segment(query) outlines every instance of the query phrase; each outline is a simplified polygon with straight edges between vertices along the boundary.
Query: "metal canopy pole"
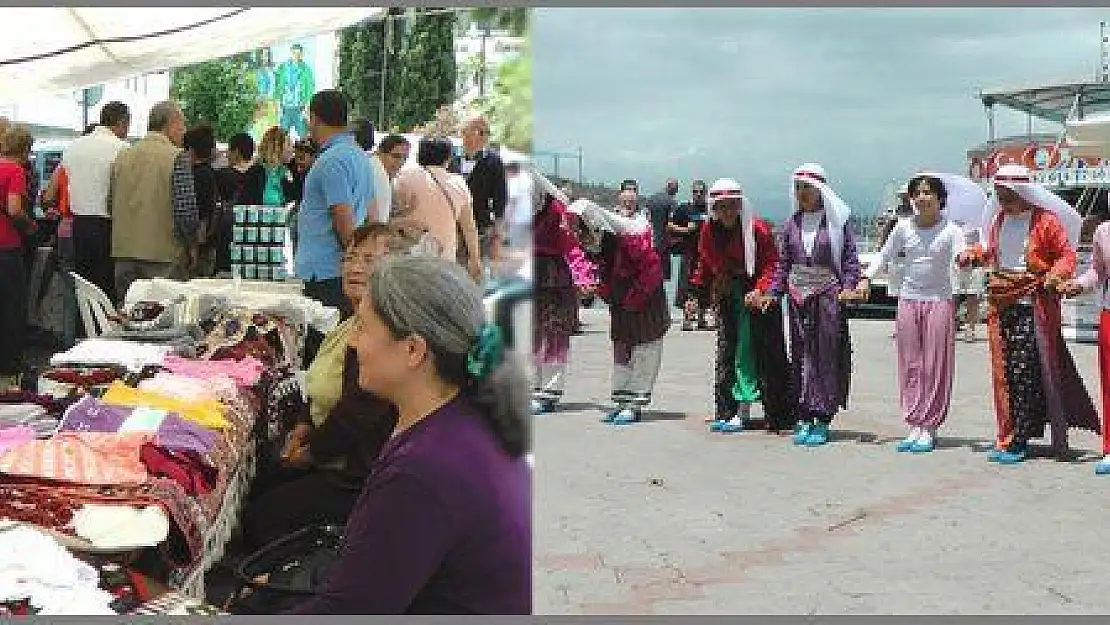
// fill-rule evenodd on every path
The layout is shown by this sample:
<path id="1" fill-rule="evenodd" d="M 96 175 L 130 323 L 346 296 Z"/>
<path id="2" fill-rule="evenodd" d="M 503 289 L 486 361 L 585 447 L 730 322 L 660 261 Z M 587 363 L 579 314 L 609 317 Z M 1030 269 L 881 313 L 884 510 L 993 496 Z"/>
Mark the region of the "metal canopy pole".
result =
<path id="1" fill-rule="evenodd" d="M 995 131 L 995 114 L 993 103 L 985 107 L 987 115 L 988 127 L 988 140 L 993 142 L 996 138 Z"/>

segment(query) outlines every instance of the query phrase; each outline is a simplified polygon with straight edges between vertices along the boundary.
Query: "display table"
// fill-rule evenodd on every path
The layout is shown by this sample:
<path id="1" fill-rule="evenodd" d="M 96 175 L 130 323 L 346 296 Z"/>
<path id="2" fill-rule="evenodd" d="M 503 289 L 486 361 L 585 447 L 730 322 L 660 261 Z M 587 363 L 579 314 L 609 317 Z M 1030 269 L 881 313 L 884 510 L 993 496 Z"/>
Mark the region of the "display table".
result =
<path id="1" fill-rule="evenodd" d="M 302 296 L 299 283 L 255 283 L 239 280 L 206 280 L 187 282 L 144 280 L 135 283 L 127 295 L 130 302 L 153 302 L 156 320 L 166 319 L 165 311 L 177 311 L 175 321 L 193 323 L 205 312 L 203 325 L 190 328 L 181 341 L 192 341 L 191 348 L 142 340 L 141 334 L 160 332 L 153 325 L 136 336 L 89 339 L 51 357 L 51 366 L 41 374 L 41 394 L 17 394 L 0 400 L 0 428 L 22 431 L 24 438 L 0 452 L 0 517 L 47 531 L 67 551 L 78 558 L 130 567 L 141 552 L 160 564 L 151 569 L 174 594 L 166 600 L 175 605 L 174 595 L 202 602 L 205 596 L 205 575 L 221 559 L 238 523 L 258 464 L 303 398 L 297 380 L 305 329 L 313 326 L 327 333 L 334 325 L 339 313 Z M 171 529 L 135 534 L 110 523 L 76 526 L 71 520 L 94 509 L 115 515 L 150 510 L 164 511 L 158 523 Z M 48 459 L 74 449 L 91 464 L 57 466 Z M 77 449 L 86 440 L 118 450 L 110 453 Z M 183 612 L 148 606 L 146 614 Z M 109 541 L 102 540 L 108 527 L 118 528 Z M 200 308 L 206 298 L 216 309 Z"/>
<path id="2" fill-rule="evenodd" d="M 124 298 L 124 309 L 145 301 L 168 302 L 178 299 L 183 301 L 181 314 L 178 319 L 179 324 L 195 323 L 209 306 L 231 306 L 279 315 L 289 322 L 299 326 L 312 327 L 325 334 L 334 329 L 339 323 L 340 311 L 303 295 L 303 284 L 299 281 L 275 282 L 265 282 L 235 279 L 199 279 L 188 281 L 179 281 L 158 278 L 134 281 Z"/>

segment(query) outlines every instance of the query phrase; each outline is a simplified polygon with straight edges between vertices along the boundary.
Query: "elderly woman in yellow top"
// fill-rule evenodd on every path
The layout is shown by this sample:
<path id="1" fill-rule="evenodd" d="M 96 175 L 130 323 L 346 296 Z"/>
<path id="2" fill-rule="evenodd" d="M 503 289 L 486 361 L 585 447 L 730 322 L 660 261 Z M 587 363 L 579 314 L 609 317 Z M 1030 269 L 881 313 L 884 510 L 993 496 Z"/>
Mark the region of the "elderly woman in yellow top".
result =
<path id="1" fill-rule="evenodd" d="M 357 355 L 348 347 L 355 317 L 351 317 L 326 336 L 306 373 L 305 384 L 308 409 L 291 433 L 282 456 L 283 465 L 298 469 L 298 476 L 260 493 L 246 511 L 244 522 L 245 536 L 252 546 L 262 546 L 300 528 L 316 523 L 344 523 L 357 498 L 370 465 L 394 428 L 396 415 L 392 404 L 358 388 Z M 420 241 L 394 227 L 375 223 L 356 228 L 343 258 L 343 291 L 355 309 L 366 290 L 367 280 L 374 263 L 390 253 L 420 253 Z"/>

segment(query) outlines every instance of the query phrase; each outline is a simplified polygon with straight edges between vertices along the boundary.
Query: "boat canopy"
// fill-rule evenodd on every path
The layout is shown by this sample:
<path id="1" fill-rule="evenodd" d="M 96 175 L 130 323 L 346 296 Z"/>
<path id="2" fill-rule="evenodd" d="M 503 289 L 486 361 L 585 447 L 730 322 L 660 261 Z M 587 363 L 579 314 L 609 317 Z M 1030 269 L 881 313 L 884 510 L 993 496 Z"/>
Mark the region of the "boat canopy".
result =
<path id="1" fill-rule="evenodd" d="M 1050 84 L 1010 90 L 993 90 L 980 92 L 979 97 L 985 108 L 991 109 L 1000 105 L 1048 121 L 1062 123 L 1071 118 L 1082 119 L 1091 114 L 1110 112 L 1110 82 L 1096 81 L 1086 81 Z"/>

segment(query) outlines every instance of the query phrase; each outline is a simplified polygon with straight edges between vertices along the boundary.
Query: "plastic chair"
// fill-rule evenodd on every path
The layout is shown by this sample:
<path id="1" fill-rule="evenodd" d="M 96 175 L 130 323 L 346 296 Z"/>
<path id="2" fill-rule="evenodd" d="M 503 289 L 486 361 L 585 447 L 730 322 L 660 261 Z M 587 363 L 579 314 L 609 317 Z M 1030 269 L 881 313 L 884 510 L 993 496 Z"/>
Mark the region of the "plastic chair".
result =
<path id="1" fill-rule="evenodd" d="M 69 272 L 74 281 L 78 309 L 88 338 L 95 338 L 110 332 L 117 332 L 122 330 L 122 325 L 110 318 L 117 313 L 115 308 L 109 299 L 99 287 L 85 279 L 75 272 Z"/>

